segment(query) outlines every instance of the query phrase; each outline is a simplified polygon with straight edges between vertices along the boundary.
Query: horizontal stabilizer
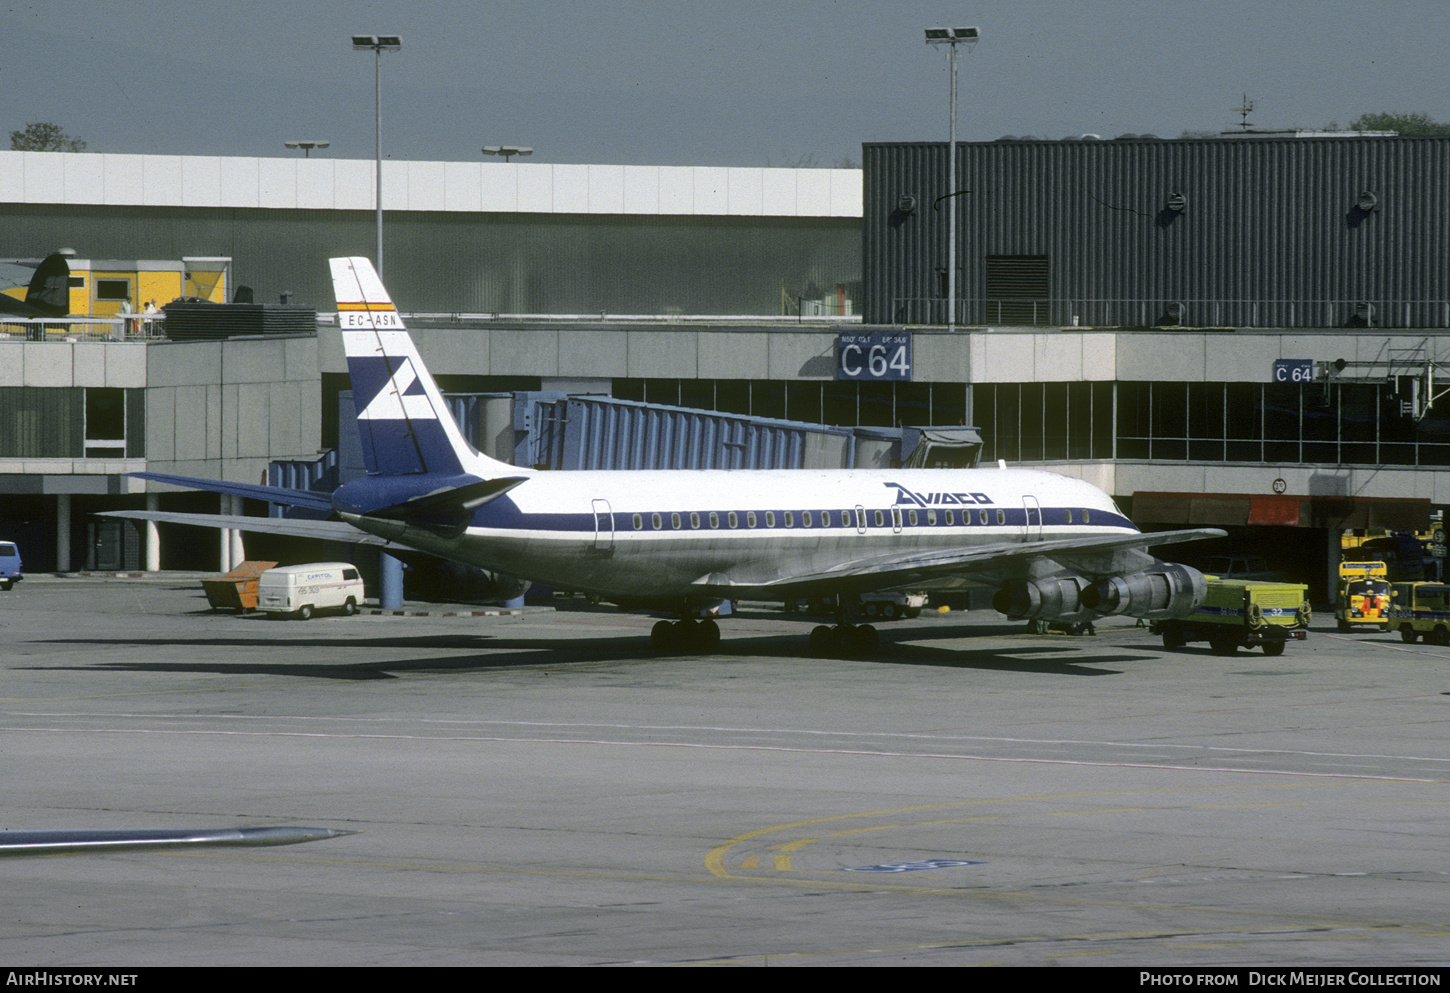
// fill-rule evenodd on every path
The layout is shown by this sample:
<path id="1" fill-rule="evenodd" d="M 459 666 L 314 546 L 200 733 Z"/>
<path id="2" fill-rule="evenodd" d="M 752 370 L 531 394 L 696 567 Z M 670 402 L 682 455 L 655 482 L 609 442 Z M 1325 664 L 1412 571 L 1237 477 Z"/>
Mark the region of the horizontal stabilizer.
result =
<path id="1" fill-rule="evenodd" d="M 410 521 L 416 518 L 426 520 L 441 517 L 451 518 L 460 515 L 467 516 L 472 510 L 497 498 L 527 480 L 523 477 L 484 480 L 440 492 L 432 493 L 375 511 L 368 512 L 367 516 Z"/>
<path id="2" fill-rule="evenodd" d="M 334 508 L 330 494 L 311 491 L 214 480 L 151 472 L 138 472 L 127 474 L 134 477 L 202 491 L 239 496 L 284 505 L 331 512 Z"/>

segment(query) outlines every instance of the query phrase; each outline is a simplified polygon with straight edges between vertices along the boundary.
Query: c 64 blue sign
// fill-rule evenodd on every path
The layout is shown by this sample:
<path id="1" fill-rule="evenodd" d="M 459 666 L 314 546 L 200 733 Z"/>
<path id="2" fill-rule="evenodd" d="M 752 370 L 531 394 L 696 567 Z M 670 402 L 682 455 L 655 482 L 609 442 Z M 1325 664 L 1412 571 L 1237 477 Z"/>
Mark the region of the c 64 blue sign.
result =
<path id="1" fill-rule="evenodd" d="M 881 332 L 859 333 L 842 332 L 838 334 L 836 379 L 859 381 L 911 381 L 912 359 L 912 334 L 908 332 Z"/>

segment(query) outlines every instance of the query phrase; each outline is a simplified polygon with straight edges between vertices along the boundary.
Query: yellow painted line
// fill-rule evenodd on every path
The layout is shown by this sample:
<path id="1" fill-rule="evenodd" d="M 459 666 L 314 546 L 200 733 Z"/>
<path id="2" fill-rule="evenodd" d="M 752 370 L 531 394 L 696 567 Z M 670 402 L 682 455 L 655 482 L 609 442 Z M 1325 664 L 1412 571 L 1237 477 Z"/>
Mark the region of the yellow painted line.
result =
<path id="1" fill-rule="evenodd" d="M 770 846 L 770 850 L 777 850 L 783 852 L 791 852 L 796 851 L 808 844 L 815 842 L 820 839 L 810 838 L 805 838 L 785 844 Z"/>
<path id="2" fill-rule="evenodd" d="M 778 871 L 791 871 L 792 868 L 790 856 L 787 854 L 777 854 L 774 860 L 774 868 Z"/>
<path id="3" fill-rule="evenodd" d="M 1064 800 L 1098 796 L 1141 795 L 1251 789 L 1282 789 L 1326 785 L 1324 780 L 1310 780 L 1300 783 L 1278 783 L 1095 791 L 1009 797 L 997 797 L 974 800 L 919 805 L 813 818 L 760 828 L 730 838 L 706 854 L 704 866 L 711 874 L 723 879 L 734 879 L 724 868 L 724 857 L 728 851 L 746 842 L 765 835 L 832 822 L 979 805 L 1024 803 L 1048 800 Z"/>
<path id="4" fill-rule="evenodd" d="M 1257 808 L 1296 806 L 1308 806 L 1310 802 L 1302 801 L 1285 801 L 1287 802 L 1269 803 L 1237 804 L 1226 804 L 1192 805 L 1187 809 L 1224 809 Z M 1173 808 L 1153 808 L 1168 810 Z"/>
<path id="5" fill-rule="evenodd" d="M 740 865 L 740 868 L 747 869 L 753 869 L 758 868 L 759 855 L 752 855 L 744 859 Z"/>

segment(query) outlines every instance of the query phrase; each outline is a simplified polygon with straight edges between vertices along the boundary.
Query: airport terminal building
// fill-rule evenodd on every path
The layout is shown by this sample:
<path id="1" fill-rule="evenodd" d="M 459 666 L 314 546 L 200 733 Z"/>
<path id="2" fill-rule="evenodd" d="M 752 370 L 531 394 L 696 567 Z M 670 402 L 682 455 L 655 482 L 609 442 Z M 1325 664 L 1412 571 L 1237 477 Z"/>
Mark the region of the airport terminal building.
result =
<path id="1" fill-rule="evenodd" d="M 984 460 L 1036 465 L 1090 480 L 1114 496 L 1141 527 L 1228 526 L 1232 543 L 1272 552 L 1323 594 L 1342 528 L 1423 528 L 1450 500 L 1450 419 L 1435 402 L 1450 314 L 1450 138 L 1249 136 L 1186 140 L 1002 141 L 958 146 L 958 190 L 946 190 L 946 144 L 866 145 L 862 171 L 385 162 L 385 279 L 430 365 L 448 392 L 558 391 L 845 427 L 975 424 L 982 431 Z M 158 502 L 168 508 L 218 501 L 128 479 L 136 467 L 257 482 L 269 461 L 309 459 L 339 444 L 338 396 L 348 387 L 325 268 L 330 255 L 373 255 L 372 163 L 319 159 L 237 159 L 0 152 L 0 257 L 38 258 L 65 244 L 93 258 L 232 258 L 231 282 L 252 286 L 261 301 L 290 297 L 319 311 L 318 335 L 197 341 L 0 341 L 0 422 L 52 424 L 46 432 L 0 429 L 0 505 L 53 533 L 66 514 L 73 541 L 27 552 L 38 568 L 82 568 L 85 511 Z M 89 389 L 124 390 L 126 447 L 88 458 L 85 413 Z M 851 366 L 852 343 L 908 349 L 882 376 Z M 957 210 L 958 300 L 944 300 L 947 210 Z M 163 540 L 160 565 L 194 564 L 198 551 Z M 36 404 L 71 405 L 65 430 Z"/>

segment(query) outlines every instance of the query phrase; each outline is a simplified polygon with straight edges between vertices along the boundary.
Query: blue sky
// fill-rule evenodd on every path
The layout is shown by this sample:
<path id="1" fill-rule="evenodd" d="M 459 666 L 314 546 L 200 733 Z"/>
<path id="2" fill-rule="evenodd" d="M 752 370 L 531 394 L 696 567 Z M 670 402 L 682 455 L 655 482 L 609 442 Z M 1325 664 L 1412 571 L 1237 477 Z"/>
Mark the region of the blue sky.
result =
<path id="1" fill-rule="evenodd" d="M 947 126 L 947 75 L 945 54 L 924 45 L 922 29 L 935 24 L 979 26 L 983 41 L 961 59 L 960 138 L 985 141 L 1006 134 L 1059 138 L 1070 134 L 1179 133 L 1232 127 L 1243 93 L 1254 101 L 1256 127 L 1319 127 L 1381 110 L 1414 111 L 1450 121 L 1450 0 L 1278 0 L 1270 4 L 1220 0 L 1092 3 L 1036 0 L 968 4 L 810 0 L 700 4 L 652 0 L 488 2 L 266 2 L 46 0 L 37 4 L 0 0 L 6 58 L 0 65 L 0 121 L 7 132 L 34 120 L 54 121 L 98 151 L 225 155 L 283 155 L 285 138 L 328 138 L 332 156 L 370 158 L 373 153 L 373 55 L 350 51 L 352 33 L 401 33 L 405 50 L 383 56 L 385 154 L 400 159 L 479 160 L 482 144 L 517 143 L 536 147 L 535 161 L 694 165 L 830 165 L 860 158 L 861 142 L 945 139 Z"/>

